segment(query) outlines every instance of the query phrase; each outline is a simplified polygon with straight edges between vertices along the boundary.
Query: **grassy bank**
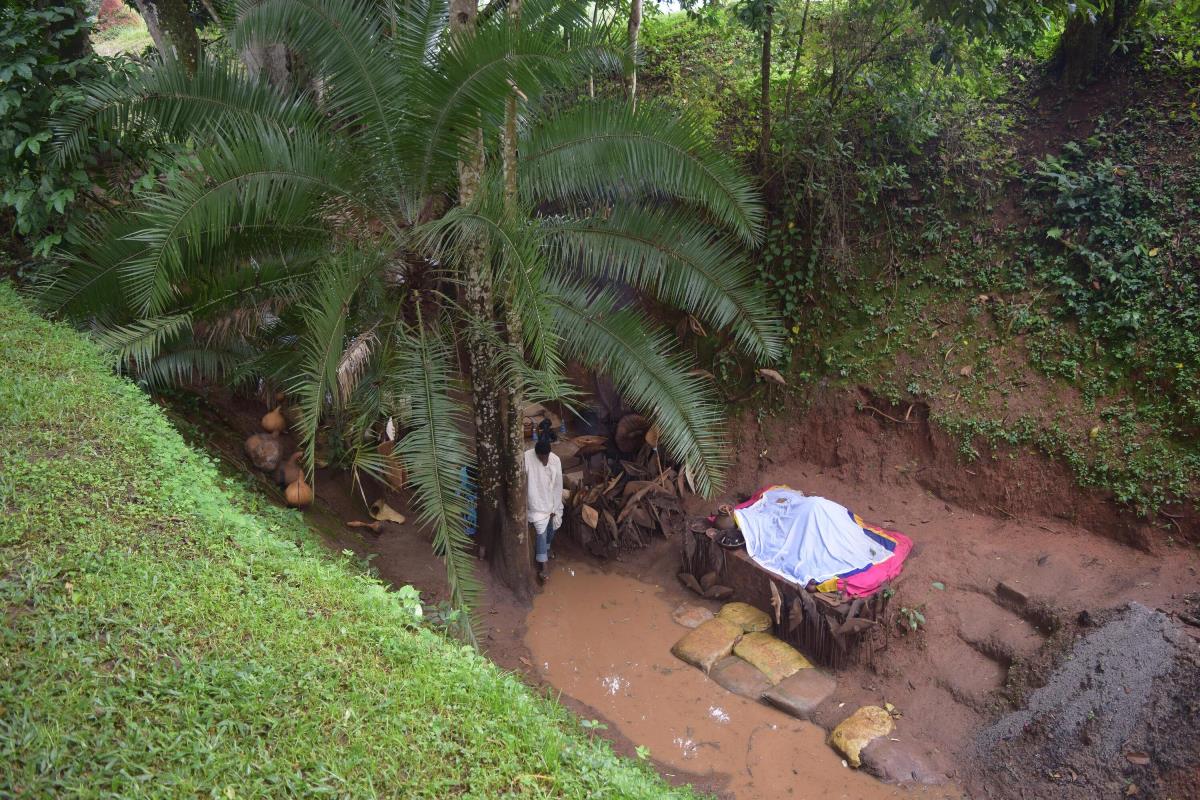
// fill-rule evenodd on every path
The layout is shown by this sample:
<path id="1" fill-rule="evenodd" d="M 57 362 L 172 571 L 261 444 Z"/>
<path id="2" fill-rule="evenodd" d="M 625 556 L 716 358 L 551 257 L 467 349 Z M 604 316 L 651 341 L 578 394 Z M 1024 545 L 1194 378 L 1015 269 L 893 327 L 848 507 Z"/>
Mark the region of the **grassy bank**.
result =
<path id="1" fill-rule="evenodd" d="M 185 445 L 158 409 L 131 385 L 110 375 L 93 348 L 73 332 L 28 314 L 7 285 L 0 284 L 0 356 L 6 365 L 0 389 L 0 609 L 0 796 L 245 797 L 312 795 L 351 797 L 653 797 L 691 794 L 668 788 L 643 765 L 619 759 L 560 706 L 539 698 L 482 657 L 417 624 L 412 593 L 394 592 L 326 554 L 296 513 L 266 505 Z"/>

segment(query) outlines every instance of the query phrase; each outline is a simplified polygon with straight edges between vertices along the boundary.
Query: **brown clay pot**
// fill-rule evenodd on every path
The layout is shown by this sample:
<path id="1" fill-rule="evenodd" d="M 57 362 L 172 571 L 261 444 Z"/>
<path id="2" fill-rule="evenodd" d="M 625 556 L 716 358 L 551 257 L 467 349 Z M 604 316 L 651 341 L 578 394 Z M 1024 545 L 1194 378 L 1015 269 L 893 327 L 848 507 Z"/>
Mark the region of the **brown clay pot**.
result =
<path id="1" fill-rule="evenodd" d="M 314 498 L 314 494 L 312 489 L 305 481 L 303 476 L 296 481 L 288 485 L 285 493 L 285 497 L 288 505 L 292 507 L 302 508 L 311 504 Z"/>
<path id="2" fill-rule="evenodd" d="M 262 417 L 260 423 L 263 429 L 270 433 L 280 433 L 284 431 L 287 425 L 286 419 L 282 413 L 279 406 L 277 406 Z"/>

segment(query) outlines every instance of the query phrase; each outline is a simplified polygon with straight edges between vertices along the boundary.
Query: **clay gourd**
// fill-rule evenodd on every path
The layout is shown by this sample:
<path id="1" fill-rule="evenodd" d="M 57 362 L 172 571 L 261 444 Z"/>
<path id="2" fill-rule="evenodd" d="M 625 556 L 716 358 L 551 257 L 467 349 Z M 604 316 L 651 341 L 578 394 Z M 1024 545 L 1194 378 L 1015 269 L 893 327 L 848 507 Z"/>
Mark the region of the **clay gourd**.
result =
<path id="1" fill-rule="evenodd" d="M 277 468 L 282 455 L 282 444 L 277 434 L 268 433 L 266 434 L 254 434 L 246 439 L 244 445 L 245 452 L 256 468 L 269 473 Z"/>
<path id="2" fill-rule="evenodd" d="M 285 492 L 285 497 L 288 505 L 292 507 L 302 508 L 311 504 L 313 500 L 314 496 L 312 488 L 306 482 L 302 476 L 299 479 L 289 484 Z"/>
<path id="3" fill-rule="evenodd" d="M 263 429 L 270 433 L 281 433 L 286 427 L 286 420 L 278 405 L 262 417 L 261 421 L 261 425 Z"/>

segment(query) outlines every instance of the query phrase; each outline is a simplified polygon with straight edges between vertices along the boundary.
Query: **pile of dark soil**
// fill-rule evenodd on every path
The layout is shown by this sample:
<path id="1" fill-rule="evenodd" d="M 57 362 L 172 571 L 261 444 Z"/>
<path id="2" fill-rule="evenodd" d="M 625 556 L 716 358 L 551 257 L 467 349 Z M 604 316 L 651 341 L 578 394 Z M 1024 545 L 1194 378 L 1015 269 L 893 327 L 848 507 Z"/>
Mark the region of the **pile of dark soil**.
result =
<path id="1" fill-rule="evenodd" d="M 1062 798 L 1130 797 L 1179 798 L 1200 796 L 1200 649 L 1168 616 L 1132 602 L 1124 609 L 1095 620 L 1099 626 L 1078 640 L 1070 654 L 1048 678 L 1044 686 L 1031 694 L 1025 707 L 999 719 L 976 736 L 978 775 L 973 787 L 983 797 Z"/>

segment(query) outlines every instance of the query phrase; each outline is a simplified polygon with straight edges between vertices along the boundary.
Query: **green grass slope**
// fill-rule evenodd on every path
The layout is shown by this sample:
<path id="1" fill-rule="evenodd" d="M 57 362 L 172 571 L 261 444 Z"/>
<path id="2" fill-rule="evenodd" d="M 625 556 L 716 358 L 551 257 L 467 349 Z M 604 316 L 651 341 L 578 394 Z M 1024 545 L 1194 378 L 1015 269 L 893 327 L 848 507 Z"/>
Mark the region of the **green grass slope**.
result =
<path id="1" fill-rule="evenodd" d="M 7 285 L 0 286 L 0 621 L 0 797 L 250 797 L 312 795 L 343 797 L 637 797 L 692 796 L 664 785 L 645 765 L 618 758 L 559 705 L 542 699 L 482 657 L 415 623 L 412 593 L 393 591 L 325 553 L 296 513 L 271 507 L 220 474 L 208 458 L 189 449 L 159 411 L 135 387 L 109 374 L 93 347 L 72 331 L 30 315 Z"/>

